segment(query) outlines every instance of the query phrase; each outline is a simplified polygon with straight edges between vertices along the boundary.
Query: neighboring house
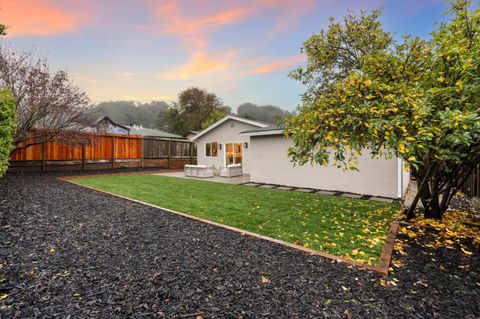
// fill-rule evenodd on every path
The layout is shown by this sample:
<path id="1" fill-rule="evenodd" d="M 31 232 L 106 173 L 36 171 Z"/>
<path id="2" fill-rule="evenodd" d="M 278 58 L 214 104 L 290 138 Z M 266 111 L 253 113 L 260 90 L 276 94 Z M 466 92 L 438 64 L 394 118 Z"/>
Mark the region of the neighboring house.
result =
<path id="1" fill-rule="evenodd" d="M 103 116 L 95 121 L 92 125 L 81 130 L 83 131 L 101 133 L 119 134 L 123 134 L 127 135 L 130 134 L 130 129 L 127 127 L 117 123 L 112 120 L 107 116 Z"/>
<path id="2" fill-rule="evenodd" d="M 197 165 L 214 166 L 218 168 L 231 164 L 242 164 L 243 172 L 248 174 L 251 163 L 250 156 L 250 136 L 239 134 L 244 131 L 267 127 L 267 124 L 238 117 L 230 115 L 228 115 L 197 134 L 193 139 L 197 144 Z"/>
<path id="3" fill-rule="evenodd" d="M 194 131 L 193 130 L 189 131 L 186 135 L 186 139 L 189 141 L 192 141 L 194 138 L 199 132 L 200 131 Z"/>
<path id="4" fill-rule="evenodd" d="M 335 167 L 305 164 L 304 166 L 294 165 L 287 154 L 288 148 L 294 145 L 292 139 L 285 137 L 283 129 L 273 126 L 243 131 L 240 135 L 250 140 L 249 172 L 251 182 L 265 183 L 308 188 L 364 194 L 394 198 L 402 198 L 409 182 L 409 173 L 404 170 L 404 165 L 401 159 L 395 158 L 389 160 L 371 158 L 369 152 L 365 152 L 358 160 L 358 171 L 346 171 Z"/>
<path id="5" fill-rule="evenodd" d="M 156 129 L 146 128 L 141 125 L 139 125 L 131 124 L 126 126 L 130 131 L 131 136 L 132 135 L 140 135 L 146 137 L 166 138 L 173 139 L 184 139 L 186 138 L 176 134 L 166 132 Z"/>

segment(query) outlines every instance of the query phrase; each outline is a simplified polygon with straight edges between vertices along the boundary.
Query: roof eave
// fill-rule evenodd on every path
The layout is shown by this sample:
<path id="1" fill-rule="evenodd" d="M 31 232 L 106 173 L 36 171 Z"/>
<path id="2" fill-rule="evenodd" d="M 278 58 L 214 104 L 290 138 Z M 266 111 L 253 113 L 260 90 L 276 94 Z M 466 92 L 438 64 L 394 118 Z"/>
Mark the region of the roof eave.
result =
<path id="1" fill-rule="evenodd" d="M 240 133 L 241 135 L 258 136 L 265 136 L 278 135 L 282 135 L 284 134 L 284 130 L 282 129 L 277 129 L 275 130 L 264 131 L 248 132 L 248 131 Z"/>
<path id="2" fill-rule="evenodd" d="M 220 125 L 229 120 L 234 120 L 248 124 L 259 127 L 259 128 L 266 127 L 269 125 L 267 124 L 258 122 L 230 115 L 226 116 L 210 126 L 200 132 L 191 139 L 197 141 L 199 138 Z"/>

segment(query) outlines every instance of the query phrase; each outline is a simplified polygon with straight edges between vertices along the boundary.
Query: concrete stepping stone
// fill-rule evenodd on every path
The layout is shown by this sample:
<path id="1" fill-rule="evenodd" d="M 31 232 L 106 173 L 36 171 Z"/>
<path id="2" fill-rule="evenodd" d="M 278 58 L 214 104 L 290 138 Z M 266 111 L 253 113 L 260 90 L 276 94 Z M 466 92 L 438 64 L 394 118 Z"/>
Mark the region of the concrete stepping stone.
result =
<path id="1" fill-rule="evenodd" d="M 337 192 L 333 191 L 330 191 L 320 190 L 315 193 L 323 195 L 328 195 L 332 196 Z"/>
<path id="2" fill-rule="evenodd" d="M 269 189 L 277 187 L 275 185 L 265 184 L 266 185 L 261 185 L 258 187 L 263 188 L 268 188 Z"/>
<path id="3" fill-rule="evenodd" d="M 257 186 L 260 184 L 250 182 L 248 183 L 243 184 L 243 185 L 248 186 Z"/>
<path id="4" fill-rule="evenodd" d="M 390 198 L 375 197 L 371 197 L 369 200 L 377 201 L 382 202 L 389 203 L 393 203 L 394 200 Z"/>
<path id="5" fill-rule="evenodd" d="M 359 199 L 364 195 L 354 194 L 345 193 L 341 195 L 344 197 L 356 199 Z"/>
<path id="6" fill-rule="evenodd" d="M 276 188 L 278 189 L 288 191 L 294 189 L 291 187 L 284 186 L 280 186 Z"/>
<path id="7" fill-rule="evenodd" d="M 312 189 L 300 188 L 296 189 L 294 189 L 295 192 L 310 193 L 314 192 L 313 191 Z"/>

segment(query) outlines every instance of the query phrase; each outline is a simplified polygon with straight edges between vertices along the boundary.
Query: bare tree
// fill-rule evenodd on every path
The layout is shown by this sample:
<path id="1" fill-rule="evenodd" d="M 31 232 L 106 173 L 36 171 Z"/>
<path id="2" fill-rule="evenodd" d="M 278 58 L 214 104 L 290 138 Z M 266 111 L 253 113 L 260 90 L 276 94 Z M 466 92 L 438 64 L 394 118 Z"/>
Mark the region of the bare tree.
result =
<path id="1" fill-rule="evenodd" d="M 71 82 L 66 71 L 51 72 L 46 60 L 37 58 L 30 52 L 16 52 L 0 44 L 0 87 L 8 89 L 12 94 L 17 104 L 17 129 L 12 154 L 19 149 L 51 140 L 72 144 L 79 143 L 82 137 L 75 132 L 88 125 L 88 121 L 85 115 L 85 111 L 89 104 L 89 100 L 86 94 Z"/>

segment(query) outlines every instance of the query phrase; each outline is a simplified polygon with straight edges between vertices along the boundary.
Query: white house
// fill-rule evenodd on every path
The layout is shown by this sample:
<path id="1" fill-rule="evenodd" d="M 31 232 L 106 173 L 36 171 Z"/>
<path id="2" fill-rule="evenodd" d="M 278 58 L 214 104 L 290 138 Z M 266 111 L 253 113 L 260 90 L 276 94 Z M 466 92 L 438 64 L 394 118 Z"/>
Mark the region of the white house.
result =
<path id="1" fill-rule="evenodd" d="M 197 148 L 197 160 L 199 165 L 222 167 L 228 164 L 242 164 L 243 172 L 249 174 L 252 182 L 346 192 L 394 198 L 402 198 L 409 181 L 409 173 L 405 171 L 403 162 L 399 159 L 373 159 L 367 152 L 359 158 L 358 165 L 359 171 L 347 171 L 329 166 L 311 165 L 307 164 L 303 166 L 294 165 L 287 154 L 288 148 L 293 145 L 293 140 L 284 136 L 283 129 L 273 126 L 232 116 L 227 116 L 198 134 L 194 139 L 198 141 Z"/>
<path id="2" fill-rule="evenodd" d="M 249 130 L 267 127 L 267 124 L 238 117 L 230 115 L 228 115 L 197 134 L 193 139 L 197 144 L 197 165 L 214 166 L 218 168 L 231 164 L 241 164 L 244 173 L 248 174 L 250 162 L 250 145 L 249 147 L 250 137 L 247 135 L 240 135 L 241 132 Z"/>

